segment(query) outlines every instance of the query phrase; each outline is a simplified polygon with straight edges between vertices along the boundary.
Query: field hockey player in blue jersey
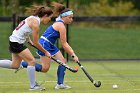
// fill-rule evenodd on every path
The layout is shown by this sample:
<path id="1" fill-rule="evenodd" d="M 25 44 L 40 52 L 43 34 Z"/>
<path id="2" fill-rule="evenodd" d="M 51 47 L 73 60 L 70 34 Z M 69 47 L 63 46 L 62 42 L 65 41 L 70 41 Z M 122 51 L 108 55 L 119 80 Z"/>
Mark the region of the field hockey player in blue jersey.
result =
<path id="1" fill-rule="evenodd" d="M 73 11 L 71 9 L 67 8 L 64 5 L 54 2 L 52 4 L 53 8 L 54 6 L 55 15 L 57 15 L 56 21 L 46 29 L 46 30 L 42 35 L 39 40 L 39 42 L 42 46 L 45 49 L 53 56 L 57 59 L 65 63 L 66 61 L 64 57 L 61 52 L 55 45 L 56 40 L 60 38 L 60 41 L 62 46 L 67 53 L 72 57 L 75 62 L 80 61 L 74 52 L 74 51 L 71 47 L 67 42 L 67 37 L 66 32 L 67 34 L 66 28 L 66 24 L 71 24 L 73 20 Z M 36 63 L 35 67 L 37 72 L 47 72 L 49 70 L 50 66 L 51 59 L 45 56 L 45 55 L 42 51 L 38 50 L 37 53 L 40 56 L 41 64 Z M 58 66 L 57 75 L 57 83 L 55 87 L 55 89 L 67 89 L 72 88 L 64 83 L 64 77 L 66 68 L 64 66 L 60 65 Z M 22 66 L 25 68 L 28 66 L 27 62 L 22 62 Z"/>

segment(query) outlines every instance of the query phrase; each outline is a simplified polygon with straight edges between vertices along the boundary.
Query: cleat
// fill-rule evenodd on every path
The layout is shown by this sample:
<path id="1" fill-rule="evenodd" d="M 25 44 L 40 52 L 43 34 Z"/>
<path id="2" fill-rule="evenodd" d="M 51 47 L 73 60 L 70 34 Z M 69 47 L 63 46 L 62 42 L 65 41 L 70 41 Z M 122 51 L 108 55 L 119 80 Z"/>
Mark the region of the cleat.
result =
<path id="1" fill-rule="evenodd" d="M 45 89 L 45 87 L 40 86 L 36 81 L 36 85 L 34 87 L 29 89 L 31 91 L 39 90 L 40 91 L 44 91 Z"/>
<path id="2" fill-rule="evenodd" d="M 15 70 L 15 72 L 16 74 L 19 70 L 24 69 L 24 68 L 21 64 L 20 67 Z"/>
<path id="3" fill-rule="evenodd" d="M 70 89 L 71 87 L 67 85 L 63 84 L 59 84 L 61 85 L 57 84 L 55 87 L 55 89 Z"/>

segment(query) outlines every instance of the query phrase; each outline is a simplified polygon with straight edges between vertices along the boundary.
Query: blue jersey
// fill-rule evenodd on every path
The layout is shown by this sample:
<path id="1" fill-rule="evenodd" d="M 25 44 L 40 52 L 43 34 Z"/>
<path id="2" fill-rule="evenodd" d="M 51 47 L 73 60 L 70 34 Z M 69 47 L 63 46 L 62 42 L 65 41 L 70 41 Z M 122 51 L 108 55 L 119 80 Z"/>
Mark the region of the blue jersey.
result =
<path id="1" fill-rule="evenodd" d="M 52 26 L 53 25 L 49 26 L 47 30 L 45 31 L 41 37 L 41 38 L 44 37 L 52 44 L 54 45 L 56 41 L 60 36 L 59 32 L 55 30 Z"/>
<path id="2" fill-rule="evenodd" d="M 48 51 L 53 57 L 59 50 L 55 45 L 56 40 L 59 38 L 60 38 L 60 33 L 53 28 L 52 26 L 53 25 L 49 26 L 45 32 L 43 34 L 39 40 L 39 42 L 42 46 L 42 47 Z M 45 56 L 45 54 L 38 50 L 37 53 L 38 54 L 41 56 Z M 65 23 L 61 20 L 57 21 L 55 22 L 60 22 Z"/>

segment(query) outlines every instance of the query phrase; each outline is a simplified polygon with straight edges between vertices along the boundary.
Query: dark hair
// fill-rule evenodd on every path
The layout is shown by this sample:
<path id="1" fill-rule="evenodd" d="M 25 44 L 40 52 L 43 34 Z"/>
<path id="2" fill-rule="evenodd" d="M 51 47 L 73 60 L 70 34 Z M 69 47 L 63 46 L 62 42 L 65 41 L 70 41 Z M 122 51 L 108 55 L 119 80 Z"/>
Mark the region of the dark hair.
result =
<path id="1" fill-rule="evenodd" d="M 63 13 L 71 10 L 72 9 L 67 8 L 62 4 L 56 2 L 52 2 L 51 6 L 53 6 L 54 15 L 57 16 Z"/>
<path id="2" fill-rule="evenodd" d="M 27 8 L 27 12 L 32 13 L 32 15 L 40 17 L 42 17 L 47 14 L 47 16 L 50 16 L 52 13 L 53 15 L 53 13 L 52 9 L 46 6 L 39 6 L 34 5 L 30 8 Z"/>

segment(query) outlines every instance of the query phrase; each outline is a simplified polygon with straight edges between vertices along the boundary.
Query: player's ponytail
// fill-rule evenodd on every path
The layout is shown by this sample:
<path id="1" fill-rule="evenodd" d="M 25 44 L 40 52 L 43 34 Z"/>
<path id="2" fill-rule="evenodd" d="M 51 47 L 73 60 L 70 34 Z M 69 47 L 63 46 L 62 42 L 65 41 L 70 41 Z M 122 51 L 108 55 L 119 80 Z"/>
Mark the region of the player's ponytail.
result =
<path id="1" fill-rule="evenodd" d="M 64 5 L 56 2 L 52 2 L 51 5 L 52 6 L 53 6 L 54 15 L 57 16 L 58 16 L 63 13 L 69 11 L 70 11 L 70 9 L 65 7 Z"/>
<path id="2" fill-rule="evenodd" d="M 46 6 L 38 6 L 34 5 L 30 8 L 27 8 L 27 12 L 30 13 L 32 13 L 32 15 L 40 17 L 42 17 L 47 14 L 47 16 L 50 16 L 52 13 L 53 15 L 53 13 L 52 9 Z"/>

